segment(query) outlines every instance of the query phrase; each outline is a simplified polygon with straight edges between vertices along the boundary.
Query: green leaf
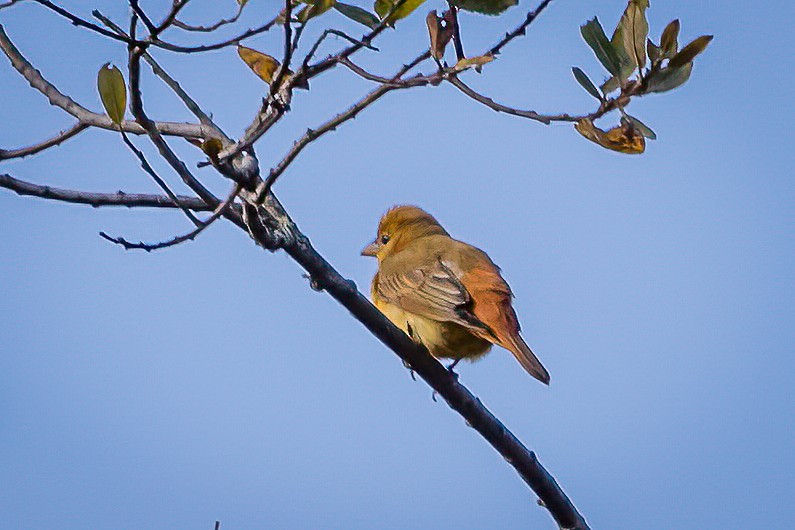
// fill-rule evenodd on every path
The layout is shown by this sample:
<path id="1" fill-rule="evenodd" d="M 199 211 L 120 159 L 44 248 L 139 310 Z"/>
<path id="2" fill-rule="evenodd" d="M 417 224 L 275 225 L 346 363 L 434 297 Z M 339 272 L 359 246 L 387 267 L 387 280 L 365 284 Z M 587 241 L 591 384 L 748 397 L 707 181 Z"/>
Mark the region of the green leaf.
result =
<path id="1" fill-rule="evenodd" d="M 309 20 L 323 14 L 334 6 L 336 2 L 335 0 L 303 0 L 307 5 L 296 14 L 299 22 L 305 23 Z"/>
<path id="2" fill-rule="evenodd" d="M 703 52 L 712 40 L 714 36 L 710 35 L 706 35 L 697 38 L 686 46 L 673 57 L 669 62 L 669 67 L 680 67 L 691 62 L 698 55 Z"/>
<path id="3" fill-rule="evenodd" d="M 508 8 L 518 4 L 518 0 L 453 0 L 452 4 L 463 10 L 475 12 L 488 15 L 497 15 L 508 9 Z"/>
<path id="4" fill-rule="evenodd" d="M 651 140 L 656 140 L 657 136 L 655 132 L 641 121 L 633 116 L 625 114 L 626 117 L 641 134 L 645 137 Z"/>
<path id="5" fill-rule="evenodd" d="M 652 76 L 647 79 L 647 86 L 646 91 L 650 93 L 655 92 L 665 92 L 678 87 L 685 83 L 691 75 L 693 63 L 691 62 L 679 67 L 671 67 L 669 66 L 658 71 Z"/>
<path id="6" fill-rule="evenodd" d="M 123 121 L 126 107 L 126 87 L 124 78 L 120 70 L 116 66 L 112 66 L 107 63 L 100 68 L 98 73 L 97 84 L 101 100 L 107 114 L 114 123 L 119 124 Z"/>
<path id="7" fill-rule="evenodd" d="M 647 39 L 647 45 L 646 43 L 647 52 L 649 59 L 654 66 L 663 60 L 663 56 L 661 48 L 654 44 L 651 39 Z"/>
<path id="8" fill-rule="evenodd" d="M 379 18 L 375 15 L 357 6 L 336 2 L 333 8 L 346 17 L 354 21 L 373 29 L 380 24 Z"/>
<path id="9" fill-rule="evenodd" d="M 613 76 L 610 78 L 601 85 L 601 89 L 604 94 L 608 94 L 616 90 L 620 87 L 620 82 L 618 76 Z"/>
<path id="10" fill-rule="evenodd" d="M 618 75 L 620 70 L 620 61 L 614 48 L 608 40 L 600 23 L 597 17 L 593 19 L 581 26 L 581 33 L 583 38 L 593 51 L 600 63 L 613 75 Z"/>
<path id="11" fill-rule="evenodd" d="M 573 67 L 572 71 L 575 78 L 582 87 L 590 94 L 597 99 L 601 101 L 602 97 L 601 95 L 595 86 L 585 73 L 578 67 Z"/>
<path id="12" fill-rule="evenodd" d="M 619 22 L 616 32 L 620 36 L 624 43 L 613 42 L 614 46 L 619 46 L 621 43 L 627 55 L 629 56 L 634 68 L 644 68 L 646 64 L 646 41 L 648 33 L 648 25 L 645 12 L 649 5 L 648 0 L 630 0 Z"/>
<path id="13" fill-rule="evenodd" d="M 387 23 L 391 24 L 398 20 L 405 18 L 426 1 L 424 0 L 404 0 L 400 6 L 388 18 Z M 401 1 L 399 0 L 376 0 L 374 6 L 376 12 L 383 22 L 392 9 Z"/>
<path id="14" fill-rule="evenodd" d="M 676 18 L 666 26 L 661 36 L 660 45 L 664 58 L 670 59 L 678 52 L 678 37 L 680 30 L 680 21 Z"/>

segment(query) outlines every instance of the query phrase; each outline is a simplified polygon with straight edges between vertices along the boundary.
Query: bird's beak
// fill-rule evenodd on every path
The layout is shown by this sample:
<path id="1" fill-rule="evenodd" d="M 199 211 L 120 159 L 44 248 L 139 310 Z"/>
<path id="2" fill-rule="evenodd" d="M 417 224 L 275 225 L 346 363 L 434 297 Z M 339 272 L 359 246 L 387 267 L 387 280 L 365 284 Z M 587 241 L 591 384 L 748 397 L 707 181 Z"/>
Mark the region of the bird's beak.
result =
<path id="1" fill-rule="evenodd" d="M 378 254 L 379 246 L 375 240 L 367 246 L 361 251 L 361 256 L 367 256 L 374 257 Z"/>

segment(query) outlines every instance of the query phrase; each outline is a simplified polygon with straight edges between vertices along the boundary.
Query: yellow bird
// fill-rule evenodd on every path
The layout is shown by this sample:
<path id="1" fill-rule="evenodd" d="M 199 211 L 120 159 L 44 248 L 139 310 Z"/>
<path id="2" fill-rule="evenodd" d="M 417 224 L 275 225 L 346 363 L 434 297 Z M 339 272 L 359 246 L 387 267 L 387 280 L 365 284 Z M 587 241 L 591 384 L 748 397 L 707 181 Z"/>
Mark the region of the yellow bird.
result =
<path id="1" fill-rule="evenodd" d="M 372 282 L 371 291 L 373 302 L 392 322 L 416 341 L 424 345 L 434 357 L 454 359 L 452 367 L 462 359 L 476 359 L 482 356 L 495 344 L 509 350 L 528 373 L 545 384 L 549 384 L 549 374 L 522 338 L 517 317 L 512 307 L 512 293 L 497 267 L 486 253 L 475 247 L 452 238 L 433 216 L 416 206 L 395 206 L 380 219 L 376 240 L 362 250 L 362 255 L 377 257 L 380 266 Z"/>

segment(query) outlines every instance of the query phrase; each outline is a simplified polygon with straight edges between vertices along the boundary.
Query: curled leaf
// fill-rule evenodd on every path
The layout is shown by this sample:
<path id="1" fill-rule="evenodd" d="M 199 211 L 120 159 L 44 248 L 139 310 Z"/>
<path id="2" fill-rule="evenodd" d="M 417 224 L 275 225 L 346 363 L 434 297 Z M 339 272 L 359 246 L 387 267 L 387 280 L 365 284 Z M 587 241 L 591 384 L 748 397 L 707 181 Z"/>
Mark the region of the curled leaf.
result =
<path id="1" fill-rule="evenodd" d="M 446 12 L 444 18 L 439 17 L 436 10 L 429 12 L 426 18 L 430 41 L 430 52 L 432 57 L 440 61 L 444 55 L 445 49 L 453 35 L 453 27 L 448 19 L 446 26 L 442 24 L 448 16 L 450 12 Z"/>
<path id="2" fill-rule="evenodd" d="M 584 119 L 575 123 L 575 129 L 583 136 L 593 142 L 605 148 L 615 151 L 627 154 L 642 154 L 645 150 L 645 141 L 644 137 L 631 121 L 623 119 L 621 125 L 606 131 L 596 127 L 590 119 Z"/>
<path id="3" fill-rule="evenodd" d="M 686 46 L 673 57 L 669 62 L 668 66 L 675 68 L 683 66 L 688 63 L 692 62 L 695 57 L 704 51 L 709 44 L 713 40 L 713 35 L 706 35 L 697 38 Z"/>
<path id="4" fill-rule="evenodd" d="M 670 59 L 678 52 L 678 37 L 680 29 L 680 21 L 676 18 L 666 26 L 661 36 L 660 45 L 664 58 Z"/>
<path id="5" fill-rule="evenodd" d="M 380 22 L 379 18 L 375 15 L 357 6 L 336 2 L 333 8 L 346 17 L 354 21 L 364 25 L 374 30 L 378 26 Z"/>
<path id="6" fill-rule="evenodd" d="M 581 35 L 586 42 L 593 51 L 597 58 L 606 69 L 613 75 L 619 75 L 620 69 L 620 60 L 613 46 L 608 40 L 600 23 L 597 17 L 593 19 L 581 26 Z"/>
<path id="7" fill-rule="evenodd" d="M 598 90 L 593 83 L 588 77 L 581 69 L 577 67 L 573 67 L 572 71 L 575 78 L 582 87 L 590 94 L 597 99 L 601 100 L 603 99 L 601 95 Z"/>
<path id="8" fill-rule="evenodd" d="M 101 100 L 107 114 L 114 123 L 119 124 L 123 121 L 126 107 L 126 87 L 124 78 L 120 70 L 115 66 L 111 66 L 109 62 L 99 69 L 97 80 L 97 85 Z"/>
<path id="9" fill-rule="evenodd" d="M 468 58 L 463 58 L 458 61 L 455 65 L 453 69 L 457 72 L 465 70 L 469 68 L 474 68 L 479 71 L 482 66 L 494 60 L 494 56 L 487 54 L 488 55 L 479 56 Z"/>

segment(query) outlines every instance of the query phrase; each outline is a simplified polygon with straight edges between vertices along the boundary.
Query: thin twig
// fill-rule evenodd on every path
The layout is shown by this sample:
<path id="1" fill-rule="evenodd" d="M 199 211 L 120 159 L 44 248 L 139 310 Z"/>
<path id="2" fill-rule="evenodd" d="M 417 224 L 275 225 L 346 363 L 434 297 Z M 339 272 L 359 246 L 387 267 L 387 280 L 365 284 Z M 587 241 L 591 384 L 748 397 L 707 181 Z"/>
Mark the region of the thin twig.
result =
<path id="1" fill-rule="evenodd" d="M 301 70 L 306 70 L 310 61 L 314 58 L 314 56 L 322 42 L 330 35 L 334 35 L 342 38 L 353 44 L 356 44 L 368 49 L 375 51 L 379 51 L 379 49 L 366 42 L 353 38 L 341 31 L 333 29 L 326 29 L 315 42 L 305 57 L 302 63 Z"/>
<path id="2" fill-rule="evenodd" d="M 186 23 L 176 18 L 174 19 L 173 24 L 174 26 L 186 31 L 207 33 L 212 32 L 226 25 L 235 23 L 240 17 L 246 5 L 248 5 L 247 2 L 238 2 L 238 8 L 235 14 L 231 17 L 227 19 L 222 19 L 208 26 L 192 25 Z"/>
<path id="3" fill-rule="evenodd" d="M 23 0 L 8 0 L 10 1 L 4 3 L 0 3 L 0 9 L 2 9 L 10 7 Z"/>
<path id="4" fill-rule="evenodd" d="M 272 98 L 277 94 L 288 71 L 292 57 L 293 52 L 292 37 L 291 18 L 292 14 L 293 0 L 285 0 L 284 17 L 284 22 L 283 26 L 284 30 L 283 58 L 270 85 L 270 98 Z"/>
<path id="5" fill-rule="evenodd" d="M 125 144 L 136 156 L 145 172 L 151 176 L 153 180 L 157 183 L 166 194 L 176 205 L 180 205 L 177 197 L 162 178 L 156 173 L 146 159 L 144 154 L 132 143 L 126 134 L 122 130 L 121 135 Z M 180 208 L 191 221 L 197 226 L 201 226 L 201 222 L 188 208 Z"/>
<path id="6" fill-rule="evenodd" d="M 138 0 L 128 0 L 128 4 L 129 3 L 134 13 L 136 13 L 146 27 L 150 34 L 155 32 L 157 29 L 155 25 L 148 16 L 145 12 L 140 6 Z"/>
<path id="7" fill-rule="evenodd" d="M 223 216 L 226 211 L 240 192 L 242 187 L 238 184 L 235 184 L 232 191 L 224 201 L 216 207 L 211 216 L 205 220 L 196 228 L 189 232 L 158 243 L 133 243 L 122 237 L 113 237 L 104 232 L 99 232 L 99 235 L 110 242 L 123 246 L 126 250 L 137 249 L 144 250 L 148 252 L 178 245 L 185 242 L 194 240 L 198 235 L 218 219 Z"/>
<path id="8" fill-rule="evenodd" d="M 169 51 L 180 53 L 198 53 L 216 50 L 236 45 L 246 39 L 269 31 L 277 22 L 277 17 L 276 17 L 260 26 L 249 29 L 235 36 L 220 42 L 205 45 L 191 46 L 182 46 L 160 40 L 152 42 L 152 45 Z"/>
<path id="9" fill-rule="evenodd" d="M 143 59 L 147 62 L 152 69 L 153 73 L 162 79 L 166 85 L 170 88 L 185 105 L 191 113 L 197 117 L 202 125 L 212 132 L 217 137 L 224 140 L 228 143 L 232 141 L 197 103 L 181 86 L 178 82 L 167 73 L 154 59 L 146 50 L 143 55 Z M 93 15 L 104 24 L 112 30 L 120 34 L 124 35 L 123 30 L 110 19 L 97 10 L 94 10 Z"/>
<path id="10" fill-rule="evenodd" d="M 146 50 L 142 47 L 135 47 L 130 50 L 129 55 L 128 65 L 130 92 L 130 109 L 138 122 L 146 131 L 150 139 L 154 143 L 161 155 L 181 178 L 185 184 L 201 198 L 214 206 L 220 202 L 188 169 L 184 163 L 174 152 L 156 128 L 154 122 L 148 118 L 144 110 L 140 87 L 140 57 Z"/>
<path id="11" fill-rule="evenodd" d="M 524 36 L 526 34 L 526 30 L 551 2 L 553 0 L 543 0 L 534 10 L 529 12 L 523 22 L 513 30 L 506 33 L 504 37 L 486 53 L 495 56 L 501 53 L 502 48 L 514 39 L 520 36 Z"/>
<path id="12" fill-rule="evenodd" d="M 130 40 L 120 36 L 99 26 L 77 16 L 65 9 L 47 0 L 32 0 L 62 16 L 70 21 L 73 25 L 86 28 L 99 34 L 127 44 L 132 44 Z"/>
<path id="13" fill-rule="evenodd" d="M 15 158 L 20 158 L 35 154 L 45 150 L 51 147 L 59 145 L 63 142 L 77 135 L 88 128 L 88 124 L 78 123 L 67 130 L 61 131 L 58 135 L 33 145 L 21 148 L 11 149 L 0 149 L 0 160 L 5 160 Z"/>

